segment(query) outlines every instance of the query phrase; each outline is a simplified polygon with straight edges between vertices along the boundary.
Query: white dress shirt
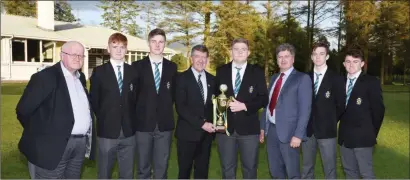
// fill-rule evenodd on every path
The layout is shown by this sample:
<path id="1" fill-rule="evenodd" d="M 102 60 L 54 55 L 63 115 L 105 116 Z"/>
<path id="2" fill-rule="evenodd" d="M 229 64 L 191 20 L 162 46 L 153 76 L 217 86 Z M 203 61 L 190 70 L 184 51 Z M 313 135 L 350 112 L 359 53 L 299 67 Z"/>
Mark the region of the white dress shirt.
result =
<path id="1" fill-rule="evenodd" d="M 79 81 L 80 75 L 80 74 L 77 70 L 74 77 L 72 73 L 71 73 L 64 67 L 63 63 L 60 63 L 66 82 L 68 89 L 69 94 L 73 111 L 74 119 L 74 125 L 71 134 L 80 134 L 85 135 L 90 128 L 92 120 L 91 121 L 89 102 L 83 86 L 82 85 L 80 79 Z"/>
<path id="2" fill-rule="evenodd" d="M 313 74 L 314 78 L 313 85 L 316 81 L 317 75 L 315 74 L 321 74 L 319 77 L 318 86 L 318 90 L 316 91 L 319 91 L 320 86 L 326 72 L 328 68 L 328 67 L 326 64 L 325 67 L 320 71 L 316 71 L 316 69 L 314 69 L 314 73 Z"/>
<path id="3" fill-rule="evenodd" d="M 196 71 L 195 69 L 191 67 L 192 72 L 193 71 L 196 81 L 198 82 L 198 76 L 201 75 L 201 79 L 200 77 L 203 86 L 204 96 L 204 103 L 206 102 L 207 96 L 207 87 L 206 74 L 204 70 L 203 70 L 200 72 Z"/>
<path id="4" fill-rule="evenodd" d="M 163 64 L 163 60 L 162 56 L 161 59 L 155 59 L 149 55 L 149 57 L 152 69 L 153 75 L 154 79 L 155 78 L 155 74 L 156 66 L 154 63 L 159 63 L 160 61 L 160 64 L 158 66 L 159 72 L 159 76 L 162 77 L 162 70 Z"/>
<path id="5" fill-rule="evenodd" d="M 244 74 L 247 66 L 247 62 L 246 62 L 242 65 L 240 65 L 236 64 L 233 60 L 232 63 L 232 82 L 233 92 L 236 89 L 235 84 L 237 71 L 236 67 L 241 68 L 240 72 L 239 70 L 241 82 L 242 84 Z"/>
<path id="6" fill-rule="evenodd" d="M 285 84 L 285 83 L 288 78 L 290 74 L 294 69 L 294 67 L 291 67 L 291 68 L 284 72 L 284 76 L 282 78 L 282 82 L 281 87 L 279 92 L 278 97 L 279 98 L 281 91 L 281 90 Z M 276 123 L 275 118 L 275 109 L 274 109 L 271 117 L 271 113 L 269 109 L 268 107 L 266 111 L 268 119 L 271 123 L 275 124 Z M 273 94 L 274 88 L 275 86 L 280 77 L 280 74 L 279 74 L 274 83 L 269 93 L 269 103 L 270 103 Z M 269 108 L 269 104 L 268 105 Z"/>
<path id="7" fill-rule="evenodd" d="M 346 93 L 347 95 L 348 88 L 350 81 L 349 79 L 355 78 L 353 82 L 352 87 L 353 88 L 358 78 L 362 71 L 362 70 L 359 71 L 351 76 L 350 77 L 348 73 L 346 83 L 346 87 L 345 91 L 346 89 Z"/>
<path id="8" fill-rule="evenodd" d="M 110 63 L 111 63 L 115 73 L 116 78 L 118 81 L 118 66 L 120 66 L 122 79 L 124 79 L 124 61 L 122 60 L 116 60 L 110 59 Z"/>

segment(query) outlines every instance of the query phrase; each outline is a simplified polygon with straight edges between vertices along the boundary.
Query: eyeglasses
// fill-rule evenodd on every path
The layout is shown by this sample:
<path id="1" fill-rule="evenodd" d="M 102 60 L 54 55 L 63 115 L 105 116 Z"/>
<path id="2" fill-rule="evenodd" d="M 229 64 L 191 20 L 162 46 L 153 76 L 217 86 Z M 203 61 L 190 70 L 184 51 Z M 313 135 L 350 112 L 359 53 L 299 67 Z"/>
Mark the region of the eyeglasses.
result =
<path id="1" fill-rule="evenodd" d="M 83 55 L 71 54 L 61 51 L 63 53 L 71 57 L 72 58 L 83 59 L 86 57 Z"/>

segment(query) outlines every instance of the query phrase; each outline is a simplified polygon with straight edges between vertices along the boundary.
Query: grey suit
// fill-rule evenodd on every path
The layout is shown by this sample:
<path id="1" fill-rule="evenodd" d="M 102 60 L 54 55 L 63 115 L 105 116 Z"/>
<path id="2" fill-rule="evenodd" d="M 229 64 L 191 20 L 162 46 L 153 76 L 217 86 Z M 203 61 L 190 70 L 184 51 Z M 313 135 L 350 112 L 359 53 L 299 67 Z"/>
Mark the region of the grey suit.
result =
<path id="1" fill-rule="evenodd" d="M 288 178 L 300 178 L 299 148 L 294 148 L 290 147 L 290 142 L 292 137 L 296 137 L 303 140 L 306 139 L 306 127 L 310 116 L 312 96 L 312 84 L 308 75 L 293 69 L 289 74 L 280 91 L 274 111 L 275 125 L 269 121 L 269 104 L 264 110 L 261 117 L 261 130 L 265 130 L 265 134 L 267 137 L 267 148 L 269 167 L 271 175 L 275 178 L 286 178 L 286 174 Z M 271 79 L 269 91 L 271 99 L 275 81 L 279 76 L 281 74 L 275 74 Z"/>

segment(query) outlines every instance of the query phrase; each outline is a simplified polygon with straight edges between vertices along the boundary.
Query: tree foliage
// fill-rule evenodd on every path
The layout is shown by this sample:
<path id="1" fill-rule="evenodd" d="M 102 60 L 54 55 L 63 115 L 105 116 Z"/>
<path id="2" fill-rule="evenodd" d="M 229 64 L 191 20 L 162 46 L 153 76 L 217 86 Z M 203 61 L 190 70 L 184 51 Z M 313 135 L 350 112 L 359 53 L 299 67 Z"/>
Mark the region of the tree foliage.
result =
<path id="1" fill-rule="evenodd" d="M 127 33 L 134 36 L 138 36 L 141 34 L 141 30 L 136 21 L 140 7 L 136 1 L 129 0 L 115 1 L 105 0 L 101 0 L 100 5 L 97 6 L 103 10 L 102 17 L 103 21 L 101 25 L 123 33 Z"/>
<path id="2" fill-rule="evenodd" d="M 9 14 L 21 16 L 33 17 L 37 17 L 37 8 L 36 1 L 18 0 L 14 1 L 1 1 L 3 7 L 7 14 Z M 53 3 L 55 3 L 54 10 L 54 19 L 58 21 L 71 22 L 77 21 L 80 19 L 78 19 L 73 15 L 71 6 L 68 4 L 66 0 L 58 0 Z"/>

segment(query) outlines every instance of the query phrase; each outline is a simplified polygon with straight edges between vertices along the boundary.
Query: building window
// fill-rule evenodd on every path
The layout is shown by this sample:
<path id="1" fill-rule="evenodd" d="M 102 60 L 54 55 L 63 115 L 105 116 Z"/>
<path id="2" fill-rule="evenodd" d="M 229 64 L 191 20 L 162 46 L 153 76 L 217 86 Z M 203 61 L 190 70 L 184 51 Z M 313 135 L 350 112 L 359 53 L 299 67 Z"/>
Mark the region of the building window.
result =
<path id="1" fill-rule="evenodd" d="M 12 42 L 12 56 L 13 62 L 24 62 L 25 60 L 24 46 L 25 42 L 23 39 L 13 39 Z"/>

